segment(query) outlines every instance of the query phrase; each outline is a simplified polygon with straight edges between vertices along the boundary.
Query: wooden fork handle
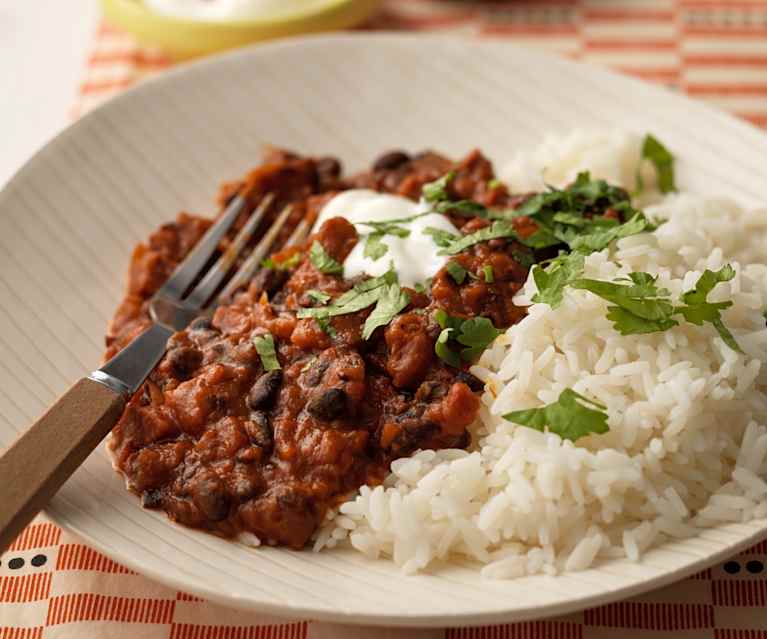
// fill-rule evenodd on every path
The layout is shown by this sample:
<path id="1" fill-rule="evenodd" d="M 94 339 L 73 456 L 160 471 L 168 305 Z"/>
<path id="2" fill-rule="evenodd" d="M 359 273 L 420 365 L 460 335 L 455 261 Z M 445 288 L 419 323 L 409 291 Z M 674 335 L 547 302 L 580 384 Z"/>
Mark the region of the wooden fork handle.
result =
<path id="1" fill-rule="evenodd" d="M 22 530 L 47 503 L 70 476 L 84 461 L 117 422 L 125 406 L 125 396 L 91 379 L 83 378 L 71 388 L 30 428 L 24 433 L 4 452 L 0 454 L 0 552 L 4 551 Z"/>

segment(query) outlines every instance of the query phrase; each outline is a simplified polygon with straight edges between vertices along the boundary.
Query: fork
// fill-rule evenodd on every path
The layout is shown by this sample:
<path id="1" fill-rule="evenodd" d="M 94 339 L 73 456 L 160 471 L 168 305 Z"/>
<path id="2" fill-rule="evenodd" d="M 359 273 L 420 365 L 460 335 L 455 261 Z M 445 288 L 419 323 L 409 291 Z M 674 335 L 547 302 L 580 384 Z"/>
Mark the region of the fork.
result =
<path id="1" fill-rule="evenodd" d="M 229 246 L 211 267 L 207 268 L 221 241 L 247 205 L 247 193 L 240 193 L 228 205 L 222 215 L 151 299 L 149 307 L 152 324 L 103 366 L 77 382 L 0 456 L 0 552 L 6 549 L 20 532 L 47 503 L 115 425 L 131 397 L 140 387 L 164 355 L 168 339 L 202 314 L 210 314 L 217 306 L 230 300 L 235 292 L 256 274 L 290 215 L 291 205 L 285 207 L 221 291 L 217 294 L 239 256 L 245 252 L 249 242 L 274 200 L 272 193 L 265 195 Z M 303 241 L 309 232 L 309 222 L 302 219 L 288 238 L 285 247 L 294 246 Z"/>

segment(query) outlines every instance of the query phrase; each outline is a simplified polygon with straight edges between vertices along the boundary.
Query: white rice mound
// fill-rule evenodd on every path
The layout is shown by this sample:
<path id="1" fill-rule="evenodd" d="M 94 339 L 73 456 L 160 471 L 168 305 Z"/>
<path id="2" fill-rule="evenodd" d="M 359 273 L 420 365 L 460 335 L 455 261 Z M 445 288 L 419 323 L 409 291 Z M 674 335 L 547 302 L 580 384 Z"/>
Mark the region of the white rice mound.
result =
<path id="1" fill-rule="evenodd" d="M 722 318 L 745 353 L 730 350 L 710 325 L 698 326 L 685 322 L 663 333 L 621 336 L 606 318 L 606 302 L 589 292 L 567 289 L 560 308 L 530 303 L 536 287 L 531 277 L 516 301 L 529 306 L 528 316 L 495 341 L 471 372 L 487 383 L 472 450 L 424 451 L 394 462 L 384 486 L 361 488 L 358 495 L 332 514 L 315 539 L 315 550 L 347 543 L 369 557 L 389 557 L 408 574 L 421 570 L 438 561 L 468 559 L 481 563 L 483 576 L 501 578 L 585 569 L 600 559 L 627 557 L 637 561 L 645 550 L 667 539 L 692 537 L 700 528 L 767 517 L 767 354 L 767 330 L 763 313 L 767 307 L 767 213 L 742 211 L 732 201 L 681 194 L 664 198 L 645 212 L 668 220 L 656 233 L 633 236 L 587 258 L 585 277 L 609 280 L 635 270 L 654 273 L 675 298 L 692 287 L 702 272 L 731 262 L 737 272 L 733 280 L 718 285 L 708 299 L 734 301 Z M 547 183 L 566 184 L 583 168 L 630 188 L 639 158 L 641 136 L 622 133 L 609 137 L 575 133 L 564 140 L 548 142 L 527 158 L 517 158 L 507 172 L 514 191 L 531 187 L 528 177 L 548 165 Z M 572 442 L 503 420 L 504 413 L 554 402 L 566 387 L 607 405 L 610 432 Z"/>

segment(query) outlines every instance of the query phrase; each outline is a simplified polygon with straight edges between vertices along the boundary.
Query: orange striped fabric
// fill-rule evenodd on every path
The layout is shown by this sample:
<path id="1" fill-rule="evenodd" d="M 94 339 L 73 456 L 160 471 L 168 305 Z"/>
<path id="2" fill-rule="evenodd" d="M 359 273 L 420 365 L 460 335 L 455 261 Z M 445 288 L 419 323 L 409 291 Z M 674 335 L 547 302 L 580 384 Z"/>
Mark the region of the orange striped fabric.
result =
<path id="1" fill-rule="evenodd" d="M 590 63 L 605 65 L 691 95 L 767 128 L 767 0 L 497 0 L 484 2 L 432 0 L 385 0 L 383 8 L 362 30 L 432 31 L 481 38 L 503 39 L 565 55 Z M 81 638 L 141 636 L 146 639 L 318 639 L 382 636 L 362 628 L 340 631 L 336 627 L 308 621 L 278 623 L 253 614 L 233 613 L 191 594 L 165 590 L 81 543 L 78 539 L 42 519 L 28 527 L 0 559 L 0 639 L 43 639 L 49 635 Z M 562 619 L 444 630 L 432 636 L 448 639 L 612 639 L 677 636 L 722 639 L 767 639 L 767 624 L 763 611 L 767 601 L 767 542 L 762 542 L 744 553 L 671 588 Z M 138 47 L 129 35 L 104 23 L 98 28 L 73 115 L 79 116 L 128 87 L 164 71 L 170 64 L 163 52 Z M 408 639 L 422 635 L 399 629 L 388 635 Z"/>
<path id="2" fill-rule="evenodd" d="M 88 570 L 110 573 L 137 574 L 124 567 L 92 549 L 82 544 L 63 544 L 59 548 L 56 570 Z"/>

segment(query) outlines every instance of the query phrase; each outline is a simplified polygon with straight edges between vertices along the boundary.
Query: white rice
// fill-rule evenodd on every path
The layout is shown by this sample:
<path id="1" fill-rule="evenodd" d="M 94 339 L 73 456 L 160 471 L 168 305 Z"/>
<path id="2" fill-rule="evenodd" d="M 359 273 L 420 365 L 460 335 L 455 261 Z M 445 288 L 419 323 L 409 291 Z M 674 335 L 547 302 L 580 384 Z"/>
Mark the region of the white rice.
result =
<path id="1" fill-rule="evenodd" d="M 767 329 L 763 314 L 767 306 L 767 214 L 746 212 L 730 201 L 682 194 L 661 198 L 646 213 L 669 220 L 655 233 L 630 237 L 586 259 L 586 278 L 610 279 L 635 270 L 659 275 L 659 284 L 677 296 L 692 287 L 703 270 L 734 264 L 736 278 L 718 285 L 709 299 L 735 302 L 722 316 L 745 353 L 728 348 L 710 325 L 696 326 L 686 322 L 664 333 L 621 337 L 606 318 L 607 302 L 585 291 L 567 289 L 560 308 L 532 303 L 527 317 L 495 341 L 471 372 L 487 383 L 472 450 L 421 451 L 412 457 L 395 461 L 383 487 L 361 487 L 358 496 L 333 513 L 315 538 L 315 550 L 346 543 L 370 557 L 388 557 L 410 574 L 440 561 L 466 557 L 483 565 L 482 574 L 496 579 L 585 569 L 600 559 L 626 557 L 636 561 L 650 547 L 670 538 L 686 538 L 703 527 L 767 516 Z M 542 169 L 546 183 L 564 185 L 581 169 L 632 189 L 642 138 L 627 133 L 593 136 L 577 132 L 563 140 L 550 140 L 529 156 L 517 158 L 505 173 L 515 191 L 540 187 Z M 611 431 L 572 442 L 503 420 L 503 413 L 553 402 L 566 387 L 606 404 Z M 529 305 L 536 288 L 530 278 L 516 302 Z"/>

